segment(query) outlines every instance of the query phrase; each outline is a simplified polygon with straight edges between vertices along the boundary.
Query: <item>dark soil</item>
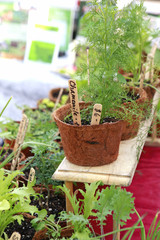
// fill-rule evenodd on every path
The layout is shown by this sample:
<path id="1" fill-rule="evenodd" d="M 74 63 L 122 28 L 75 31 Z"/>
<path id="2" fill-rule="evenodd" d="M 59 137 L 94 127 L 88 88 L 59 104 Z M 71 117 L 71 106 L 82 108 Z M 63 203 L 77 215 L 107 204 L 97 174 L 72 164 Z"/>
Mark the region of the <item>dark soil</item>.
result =
<path id="1" fill-rule="evenodd" d="M 43 193 L 43 198 L 41 198 L 42 206 L 40 206 L 39 201 L 39 199 L 36 200 L 32 199 L 31 203 L 32 205 L 36 205 L 39 210 L 46 208 L 45 209 L 47 210 L 48 214 L 48 215 L 53 214 L 57 215 L 56 216 L 56 221 L 58 217 L 58 216 L 61 211 L 65 210 L 65 197 L 61 194 L 56 194 L 52 192 L 48 202 L 49 202 L 48 209 L 46 209 L 48 207 L 46 206 L 47 194 L 45 193 Z M 24 220 L 20 226 L 17 222 L 16 220 L 14 224 L 10 224 L 5 231 L 9 237 L 11 236 L 14 231 L 19 232 L 21 235 L 21 240 L 32 240 L 32 239 L 34 235 L 35 231 L 31 224 L 29 219 L 25 218 L 25 222 Z"/>
<path id="2" fill-rule="evenodd" d="M 9 238 L 10 236 L 11 238 L 12 233 L 16 231 L 17 232 L 19 232 L 21 236 L 21 240 L 32 240 L 33 237 L 35 233 L 35 231 L 31 224 L 29 219 L 25 218 L 25 219 L 20 226 L 17 221 L 16 221 L 8 226 L 6 230 L 5 231 Z"/>
<path id="3" fill-rule="evenodd" d="M 65 196 L 63 194 L 59 193 L 54 193 L 54 191 L 50 191 L 50 194 L 49 201 L 46 200 L 48 200 L 47 191 L 46 191 L 41 194 L 44 195 L 40 198 L 36 199 L 32 199 L 31 204 L 37 206 L 37 207 L 39 210 L 44 209 L 46 209 L 48 214 L 48 215 L 53 214 L 55 214 L 56 218 L 57 221 L 60 212 L 65 210 Z M 47 207 L 47 203 L 48 201 L 48 205 Z"/>
<path id="4" fill-rule="evenodd" d="M 86 114 L 86 119 L 81 119 L 81 124 L 84 125 L 90 125 L 91 123 L 91 116 L 89 115 L 87 116 Z M 107 117 L 103 119 L 102 123 L 111 123 L 119 121 L 119 120 L 114 118 L 108 117 Z M 64 121 L 66 123 L 72 125 L 74 125 L 73 122 L 72 116 L 68 116 Z"/>

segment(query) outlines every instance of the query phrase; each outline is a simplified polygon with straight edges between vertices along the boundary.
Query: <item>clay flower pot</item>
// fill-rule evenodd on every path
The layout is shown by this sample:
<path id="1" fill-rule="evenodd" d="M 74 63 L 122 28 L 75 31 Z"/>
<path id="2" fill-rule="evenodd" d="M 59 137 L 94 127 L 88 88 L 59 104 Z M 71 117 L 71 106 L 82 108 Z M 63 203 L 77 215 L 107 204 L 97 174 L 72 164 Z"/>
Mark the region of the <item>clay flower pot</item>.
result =
<path id="1" fill-rule="evenodd" d="M 47 228 L 44 229 L 39 231 L 37 231 L 34 235 L 34 236 L 32 240 L 43 240 L 47 239 L 45 240 L 49 239 L 49 237 L 47 233 Z M 61 232 L 61 238 L 67 238 L 67 239 L 72 236 L 73 232 L 73 229 L 72 228 L 68 228 L 66 229 L 62 229 Z"/>
<path id="2" fill-rule="evenodd" d="M 49 95 L 48 96 L 51 101 L 56 102 L 58 96 L 61 88 L 54 88 L 49 91 Z M 63 91 L 62 96 L 65 95 L 69 95 L 69 93 L 67 89 L 63 88 Z"/>
<path id="3" fill-rule="evenodd" d="M 67 104 L 56 110 L 52 115 L 58 126 L 60 133 L 62 141 L 64 152 L 67 158 L 71 163 L 82 166 L 98 166 L 107 164 L 112 162 L 116 160 L 118 156 L 120 142 L 124 126 L 124 121 L 120 120 L 120 121 L 108 123 L 104 123 L 99 125 L 84 125 L 80 126 L 72 125 L 63 122 L 64 118 L 71 112 L 71 105 Z M 86 108 L 88 104 L 81 102 L 80 105 L 80 109 Z"/>
<path id="4" fill-rule="evenodd" d="M 139 108 L 139 115 L 138 117 L 131 113 L 132 115 L 132 119 L 133 119 L 132 123 L 125 121 L 125 127 L 122 136 L 121 140 L 127 140 L 136 137 L 137 134 L 139 129 L 140 123 L 142 121 L 144 109 L 144 104 L 146 100 L 147 102 L 147 94 L 143 88 L 141 92 L 140 89 L 135 87 L 130 87 L 130 91 L 133 91 L 134 89 L 135 94 L 139 94 L 139 98 L 136 100 L 135 101 L 137 105 Z M 122 104 L 127 108 L 132 109 L 132 102 L 126 102 Z M 134 109 L 134 106 L 133 107 Z"/>
<path id="5" fill-rule="evenodd" d="M 7 156 L 13 152 L 13 149 L 11 148 L 4 147 L 2 152 L 1 155 L 2 157 L 4 154 L 4 158 L 6 158 L 5 155 L 5 151 L 7 154 Z M 7 163 L 4 167 L 4 169 L 10 170 L 11 168 L 11 161 Z M 20 158 L 19 163 L 25 160 L 25 156 L 21 151 L 20 156 Z M 25 166 L 21 165 L 20 165 L 18 169 L 20 170 L 20 169 Z M 3 147 L 0 147 L 0 152 L 2 148 Z"/>

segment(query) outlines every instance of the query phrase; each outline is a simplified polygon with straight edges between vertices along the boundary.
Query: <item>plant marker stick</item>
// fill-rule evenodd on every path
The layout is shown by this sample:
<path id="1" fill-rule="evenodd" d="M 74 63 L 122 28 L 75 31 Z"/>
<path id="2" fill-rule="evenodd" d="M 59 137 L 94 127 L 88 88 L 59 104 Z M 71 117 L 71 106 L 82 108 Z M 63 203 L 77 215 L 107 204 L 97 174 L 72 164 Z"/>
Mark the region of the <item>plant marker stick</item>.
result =
<path id="1" fill-rule="evenodd" d="M 102 106 L 101 104 L 95 104 L 93 108 L 92 118 L 91 121 L 91 125 L 99 125 L 100 119 L 101 118 Z"/>
<path id="2" fill-rule="evenodd" d="M 142 91 L 143 87 L 143 85 L 145 77 L 145 68 L 143 64 L 142 69 L 140 80 L 140 91 Z"/>
<path id="3" fill-rule="evenodd" d="M 61 88 L 58 95 L 55 105 L 53 109 L 54 112 L 57 106 L 60 101 L 63 91 L 63 88 Z"/>
<path id="4" fill-rule="evenodd" d="M 146 80 L 152 78 L 153 76 L 153 70 L 154 58 L 157 47 L 157 43 L 155 43 L 152 47 L 151 52 L 148 54 L 146 64 L 146 71 L 145 78 Z"/>
<path id="5" fill-rule="evenodd" d="M 153 43 L 155 44 L 153 45 L 150 53 L 154 58 L 157 48 L 157 43 Z"/>
<path id="6" fill-rule="evenodd" d="M 87 49 L 87 67 L 88 81 L 88 86 L 90 83 L 90 77 L 89 64 L 89 47 L 87 47 L 86 51 Z"/>
<path id="7" fill-rule="evenodd" d="M 157 48 L 157 43 L 155 43 L 152 47 L 150 54 L 151 55 L 150 66 L 150 70 L 151 68 L 150 72 L 150 76 L 149 77 L 152 84 L 153 82 L 154 70 L 153 65 L 154 67 L 154 58 Z"/>
<path id="8" fill-rule="evenodd" d="M 35 169 L 33 168 L 31 168 L 29 174 L 28 180 L 31 182 L 34 180 L 35 174 Z"/>
<path id="9" fill-rule="evenodd" d="M 9 240 L 20 240 L 21 239 L 21 235 L 17 232 L 13 232 L 13 233 L 10 238 Z"/>
<path id="10" fill-rule="evenodd" d="M 77 86 L 76 81 L 71 79 L 72 80 L 67 81 L 69 82 L 69 92 L 71 105 L 73 120 L 73 124 L 79 126 L 81 126 L 81 121 L 80 112 L 78 99 Z"/>
<path id="11" fill-rule="evenodd" d="M 19 128 L 16 140 L 13 151 L 15 152 L 15 157 L 12 162 L 11 169 L 13 171 L 15 169 L 18 162 L 19 157 L 21 149 L 21 146 L 24 140 L 24 139 L 27 129 L 29 121 L 26 115 L 24 114 L 23 114 L 21 122 Z"/>

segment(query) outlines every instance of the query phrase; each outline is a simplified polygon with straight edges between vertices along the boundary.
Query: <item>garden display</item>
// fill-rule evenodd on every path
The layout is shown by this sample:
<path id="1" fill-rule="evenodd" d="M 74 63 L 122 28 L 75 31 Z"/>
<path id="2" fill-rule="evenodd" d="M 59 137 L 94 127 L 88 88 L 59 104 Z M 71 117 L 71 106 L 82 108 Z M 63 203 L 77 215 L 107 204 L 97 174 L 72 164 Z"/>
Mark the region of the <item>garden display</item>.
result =
<path id="1" fill-rule="evenodd" d="M 139 231 L 140 240 L 153 240 L 160 239 L 160 230 L 159 213 L 156 214 L 147 234 L 142 218 L 135 207 L 136 200 L 133 194 L 120 186 L 129 186 L 124 184 L 117 185 L 116 179 L 112 187 L 107 186 L 101 181 L 81 182 L 81 186 L 75 182 L 72 190 L 68 187 L 71 180 L 65 179 L 65 184 L 61 181 L 53 179 L 52 175 L 62 163 L 65 156 L 71 166 L 88 169 L 87 173 L 91 175 L 90 170 L 93 166 L 95 177 L 97 169 L 111 166 L 116 163 L 119 153 L 120 145 L 127 146 L 127 142 L 142 141 L 137 146 L 136 161 L 139 160 L 140 153 L 143 143 L 141 134 L 148 134 L 140 131 L 145 124 L 151 122 L 156 105 L 154 99 L 155 94 L 159 92 L 158 68 L 154 61 L 157 51 L 157 44 L 151 45 L 151 40 L 160 33 L 152 30 L 142 2 L 137 5 L 134 1 L 119 11 L 115 0 L 92 0 L 88 6 L 88 11 L 82 18 L 80 28 L 81 33 L 86 39 L 85 44 L 77 46 L 76 51 L 80 53 L 77 59 L 77 70 L 72 79 L 68 80 L 68 88 L 50 89 L 49 98 L 41 99 L 37 102 L 37 108 L 31 108 L 25 105 L 22 109 L 22 119 L 19 123 L 7 118 L 1 118 L 0 125 L 1 131 L 0 135 L 4 140 L 4 144 L 0 150 L 0 240 L 14 239 L 14 234 L 18 234 L 16 239 L 29 240 L 39 240 L 43 239 L 50 240 L 62 239 L 79 240 L 110 240 L 109 237 L 116 240 L 120 240 L 120 233 L 124 233 L 122 240 L 131 239 L 135 231 Z M 106 234 L 107 221 L 112 215 L 113 221 L 113 229 Z M 131 227 L 126 226 L 128 221 L 135 214 L 137 219 Z M 24 158 L 20 160 L 18 155 L 21 151 Z M 9 103 L 10 99 L 1 113 L 0 117 Z M 71 211 L 66 207 L 69 202 Z M 105 177 L 106 173 L 98 172 Z M 10 168 L 6 167 L 9 161 Z M 77 177 L 80 172 L 76 171 Z M 124 172 L 123 177 L 127 179 Z M 120 168 L 115 170 L 120 172 Z"/>

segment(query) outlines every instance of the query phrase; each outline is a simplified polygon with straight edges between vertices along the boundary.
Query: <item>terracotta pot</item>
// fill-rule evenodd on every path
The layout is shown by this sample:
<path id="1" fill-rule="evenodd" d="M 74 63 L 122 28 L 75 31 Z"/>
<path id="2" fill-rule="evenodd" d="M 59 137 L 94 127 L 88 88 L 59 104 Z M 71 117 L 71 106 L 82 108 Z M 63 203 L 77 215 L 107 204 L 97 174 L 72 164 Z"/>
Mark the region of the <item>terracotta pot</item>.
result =
<path id="1" fill-rule="evenodd" d="M 47 230 L 46 228 L 42 230 L 36 232 L 32 240 L 45 240 L 49 239 L 49 236 L 47 234 Z M 67 238 L 71 237 L 73 233 L 73 229 L 71 228 L 67 228 L 69 229 L 65 229 L 61 230 L 61 238 Z"/>
<path id="2" fill-rule="evenodd" d="M 49 95 L 48 95 L 50 100 L 54 102 L 56 102 L 59 92 L 61 88 L 54 88 L 49 91 Z M 65 95 L 69 95 L 69 93 L 67 89 L 65 88 L 63 88 L 63 91 L 62 96 Z"/>
<path id="3" fill-rule="evenodd" d="M 27 158 L 35 155 L 31 152 L 32 148 L 31 147 L 27 147 L 21 150 L 21 151 L 25 156 L 25 158 Z M 9 146 L 9 148 L 14 148 L 15 140 L 15 139 L 12 140 L 6 139 L 4 140 L 4 144 L 8 144 Z"/>
<path id="4" fill-rule="evenodd" d="M 120 142 L 123 130 L 124 125 L 124 121 L 121 120 L 116 122 L 110 123 L 105 123 L 98 125 L 85 125 L 79 126 L 67 124 L 63 121 L 66 116 L 71 112 L 71 106 L 72 105 L 68 104 L 63 106 L 54 112 L 53 111 L 53 116 L 58 126 L 60 133 L 62 141 L 64 152 L 67 158 L 71 163 L 82 166 L 98 166 L 107 164 L 112 162 L 116 160 L 118 156 Z M 86 108 L 89 105 L 81 101 L 80 105 L 80 109 Z"/>
<path id="5" fill-rule="evenodd" d="M 10 170 L 11 168 L 11 161 L 7 163 L 4 167 L 4 169 Z M 21 151 L 20 155 L 20 159 L 19 162 L 21 162 L 25 160 L 25 156 Z M 4 151 L 10 150 L 13 151 L 13 149 L 5 147 L 4 146 Z M 18 169 L 20 170 L 23 166 L 24 165 L 20 165 Z M 2 156 L 4 154 L 3 150 L 2 152 Z M 0 152 L 2 148 L 3 147 L 0 147 Z"/>
<path id="6" fill-rule="evenodd" d="M 146 91 L 148 99 L 150 102 L 152 101 L 156 91 L 157 90 L 149 86 L 145 86 L 144 89 Z M 147 82 L 152 85 L 154 86 L 152 87 L 159 88 L 160 86 L 160 78 L 156 78 L 158 79 L 152 83 L 151 82 Z"/>
<path id="7" fill-rule="evenodd" d="M 121 140 L 127 140 L 136 137 L 136 136 L 138 132 L 140 123 L 143 117 L 144 111 L 144 104 L 146 100 L 147 102 L 147 94 L 143 88 L 141 92 L 139 88 L 131 87 L 130 86 L 129 90 L 132 91 L 134 90 L 135 94 L 139 94 L 141 96 L 135 101 L 138 107 L 139 107 L 138 112 L 139 110 L 139 115 L 138 117 L 133 114 L 132 117 L 132 123 L 125 121 L 125 127 L 122 136 Z M 132 109 L 132 102 L 127 102 L 125 103 L 122 104 L 127 108 Z"/>
<path id="8" fill-rule="evenodd" d="M 149 102 L 152 102 L 154 95 L 156 91 L 155 89 L 149 86 L 145 86 L 144 89 L 146 91 Z M 152 104 L 151 103 L 151 105 L 152 105 Z"/>

